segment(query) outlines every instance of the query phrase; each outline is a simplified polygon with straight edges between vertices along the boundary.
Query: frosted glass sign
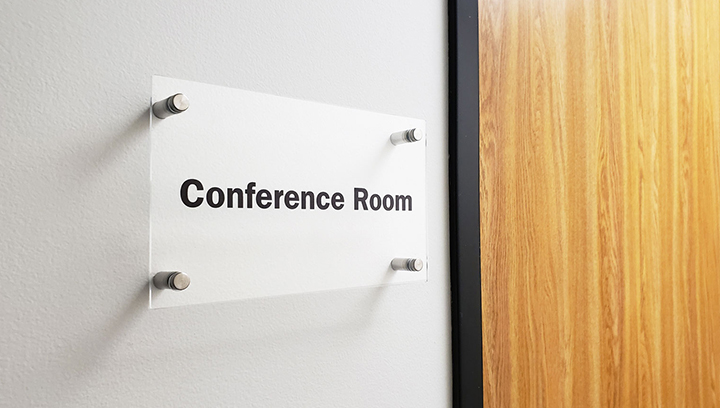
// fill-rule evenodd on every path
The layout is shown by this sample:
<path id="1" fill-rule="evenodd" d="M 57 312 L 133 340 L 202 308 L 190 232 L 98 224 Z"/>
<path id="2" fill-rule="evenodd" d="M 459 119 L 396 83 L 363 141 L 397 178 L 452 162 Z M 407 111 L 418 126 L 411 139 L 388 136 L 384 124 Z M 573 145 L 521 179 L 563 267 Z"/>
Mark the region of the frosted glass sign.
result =
<path id="1" fill-rule="evenodd" d="M 151 120 L 150 307 L 155 308 L 427 280 L 425 173 L 425 123 L 421 120 L 375 113 L 175 79 L 154 76 L 151 93 L 156 110 Z"/>

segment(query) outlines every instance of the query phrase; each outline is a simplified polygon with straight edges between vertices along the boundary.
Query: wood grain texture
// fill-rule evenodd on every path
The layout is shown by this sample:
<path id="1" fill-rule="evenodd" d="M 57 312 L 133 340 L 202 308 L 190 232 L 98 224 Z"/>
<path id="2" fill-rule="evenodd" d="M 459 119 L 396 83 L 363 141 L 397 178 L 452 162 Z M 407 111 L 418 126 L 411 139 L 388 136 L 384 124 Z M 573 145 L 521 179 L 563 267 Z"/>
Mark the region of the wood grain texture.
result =
<path id="1" fill-rule="evenodd" d="M 479 0 L 480 50 L 480 180 L 484 403 L 488 407 L 720 407 L 720 0 Z"/>

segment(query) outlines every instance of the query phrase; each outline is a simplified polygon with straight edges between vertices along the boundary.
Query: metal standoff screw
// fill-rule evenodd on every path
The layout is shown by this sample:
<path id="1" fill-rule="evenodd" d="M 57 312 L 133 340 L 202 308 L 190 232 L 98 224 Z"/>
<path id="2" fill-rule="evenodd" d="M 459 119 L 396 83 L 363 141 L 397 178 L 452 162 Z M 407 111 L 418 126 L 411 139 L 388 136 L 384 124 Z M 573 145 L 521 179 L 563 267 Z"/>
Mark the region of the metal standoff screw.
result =
<path id="1" fill-rule="evenodd" d="M 153 114 L 158 118 L 163 119 L 176 114 L 183 112 L 189 108 L 189 100 L 183 93 L 177 93 L 163 100 L 154 103 L 152 107 Z"/>
<path id="2" fill-rule="evenodd" d="M 391 134 L 391 141 L 394 145 L 398 145 L 402 144 L 407 143 L 417 142 L 422 140 L 424 136 L 422 130 L 417 128 L 409 129 L 397 132 Z"/>
<path id="3" fill-rule="evenodd" d="M 153 285 L 159 289 L 170 289 L 180 291 L 185 290 L 190 284 L 190 277 L 184 273 L 175 271 L 173 272 L 160 272 L 154 275 L 153 280 Z"/>
<path id="4" fill-rule="evenodd" d="M 392 260 L 391 265 L 392 269 L 396 271 L 411 271 L 415 272 L 423 269 L 424 265 L 423 261 L 421 259 L 413 258 L 396 258 Z"/>

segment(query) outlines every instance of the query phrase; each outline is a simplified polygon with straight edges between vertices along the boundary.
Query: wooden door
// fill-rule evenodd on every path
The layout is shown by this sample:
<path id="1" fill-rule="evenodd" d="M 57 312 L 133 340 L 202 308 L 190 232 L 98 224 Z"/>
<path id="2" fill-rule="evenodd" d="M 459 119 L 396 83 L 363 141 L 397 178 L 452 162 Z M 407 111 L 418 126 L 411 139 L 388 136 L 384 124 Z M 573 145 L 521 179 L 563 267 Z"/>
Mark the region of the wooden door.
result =
<path id="1" fill-rule="evenodd" d="M 720 0 L 479 0 L 480 110 L 480 199 L 484 401 L 486 407 L 720 407 Z"/>

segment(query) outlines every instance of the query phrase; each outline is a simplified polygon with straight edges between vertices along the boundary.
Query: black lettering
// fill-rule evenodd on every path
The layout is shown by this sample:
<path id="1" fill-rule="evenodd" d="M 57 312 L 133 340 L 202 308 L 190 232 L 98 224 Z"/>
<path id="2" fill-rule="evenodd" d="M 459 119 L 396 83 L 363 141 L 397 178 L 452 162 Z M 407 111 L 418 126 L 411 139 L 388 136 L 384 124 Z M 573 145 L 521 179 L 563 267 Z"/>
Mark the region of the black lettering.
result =
<path id="1" fill-rule="evenodd" d="M 341 193 L 337 192 L 335 193 L 334 193 L 331 200 L 332 206 L 335 210 L 341 210 L 344 206 L 344 197 Z"/>
<path id="2" fill-rule="evenodd" d="M 243 198 L 244 196 L 242 188 L 227 188 L 227 208 L 233 208 L 234 202 L 233 196 L 237 197 L 238 203 L 238 208 L 243 208 Z"/>
<path id="3" fill-rule="evenodd" d="M 256 197 L 256 201 L 257 203 L 260 208 L 265 209 L 269 208 L 272 204 L 272 197 L 271 192 L 265 189 L 260 189 L 262 190 L 259 190 Z M 263 201 L 268 201 L 264 203 Z"/>
<path id="4" fill-rule="evenodd" d="M 412 211 L 412 197 L 408 195 L 409 196 L 401 195 L 396 195 L 395 198 L 396 204 L 395 208 L 397 212 L 398 211 L 400 210 L 401 203 L 402 205 L 402 211 L 406 211 L 406 206 L 407 204 L 407 209 L 408 211 Z"/>
<path id="5" fill-rule="evenodd" d="M 394 201 L 393 197 L 390 195 L 385 195 L 382 200 L 383 208 L 387 211 L 389 211 L 393 209 Z"/>
<path id="6" fill-rule="evenodd" d="M 354 191 L 354 209 L 357 210 L 359 209 L 359 204 L 362 204 L 364 210 L 368 210 L 367 204 L 366 202 L 368 194 L 367 190 L 363 188 L 355 188 Z M 362 194 L 362 197 L 359 195 Z"/>
<path id="7" fill-rule="evenodd" d="M 255 192 L 254 188 L 257 184 L 254 182 L 249 182 L 247 185 L 246 192 L 247 198 L 246 203 L 247 201 L 247 208 L 252 208 L 253 204 L 252 205 L 253 201 L 252 196 L 253 196 Z"/>
<path id="8" fill-rule="evenodd" d="M 219 208 L 225 205 L 229 208 L 252 208 L 254 203 L 261 209 L 271 208 L 280 209 L 283 205 L 289 209 L 314 209 L 327 210 L 331 207 L 336 210 L 342 210 L 345 206 L 345 199 L 343 193 L 337 192 L 331 194 L 325 191 L 320 191 L 317 195 L 314 191 L 277 190 L 257 189 L 257 182 L 248 182 L 246 189 L 230 187 L 226 188 L 214 187 L 205 190 L 203 185 L 198 179 L 187 179 L 182 184 L 180 190 L 180 197 L 182 202 L 186 207 L 193 208 L 199 207 L 204 203 L 213 208 Z M 388 195 L 370 194 L 366 188 L 354 187 L 354 207 L 356 211 L 361 209 L 366 211 L 370 209 L 376 211 L 383 209 L 387 211 L 412 211 L 412 195 Z M 191 193 L 190 189 L 194 187 L 195 191 Z"/>
<path id="9" fill-rule="evenodd" d="M 320 192 L 317 196 L 317 204 L 318 208 L 322 210 L 326 210 L 329 206 L 330 205 L 327 201 L 324 205 L 322 201 L 323 195 L 325 199 L 330 199 L 329 194 L 323 191 L 324 192 Z"/>
<path id="10" fill-rule="evenodd" d="M 277 209 L 281 208 L 280 207 L 280 198 L 283 196 L 284 192 L 283 190 L 275 190 L 274 208 Z"/>
<path id="11" fill-rule="evenodd" d="M 206 195 L 208 205 L 213 208 L 218 208 L 224 204 L 225 198 L 223 190 L 217 187 L 211 187 L 207 192 L 207 197 Z M 217 201 L 212 197 L 217 192 Z"/>
<path id="12" fill-rule="evenodd" d="M 203 203 L 203 198 L 199 197 L 194 201 L 190 201 L 188 195 L 188 191 L 190 186 L 192 185 L 196 187 L 197 191 L 203 191 L 203 185 L 199 180 L 195 179 L 187 179 L 182 185 L 180 190 L 180 194 L 181 200 L 183 204 L 190 208 L 195 208 L 199 206 Z"/>
<path id="13" fill-rule="evenodd" d="M 299 197 L 296 191 L 290 190 L 286 192 L 284 202 L 285 200 L 285 206 L 290 209 L 295 209 L 297 208 L 299 204 L 298 203 Z"/>
<path id="14" fill-rule="evenodd" d="M 302 191 L 301 194 L 301 207 L 302 209 L 306 209 L 306 202 L 309 202 L 310 209 L 314 209 L 315 205 L 314 200 L 314 193 L 310 191 Z M 309 197 L 309 201 L 307 200 Z"/>
<path id="15" fill-rule="evenodd" d="M 381 206 L 381 199 L 379 195 L 375 194 L 372 194 L 370 198 L 370 206 L 372 210 L 377 211 Z"/>

